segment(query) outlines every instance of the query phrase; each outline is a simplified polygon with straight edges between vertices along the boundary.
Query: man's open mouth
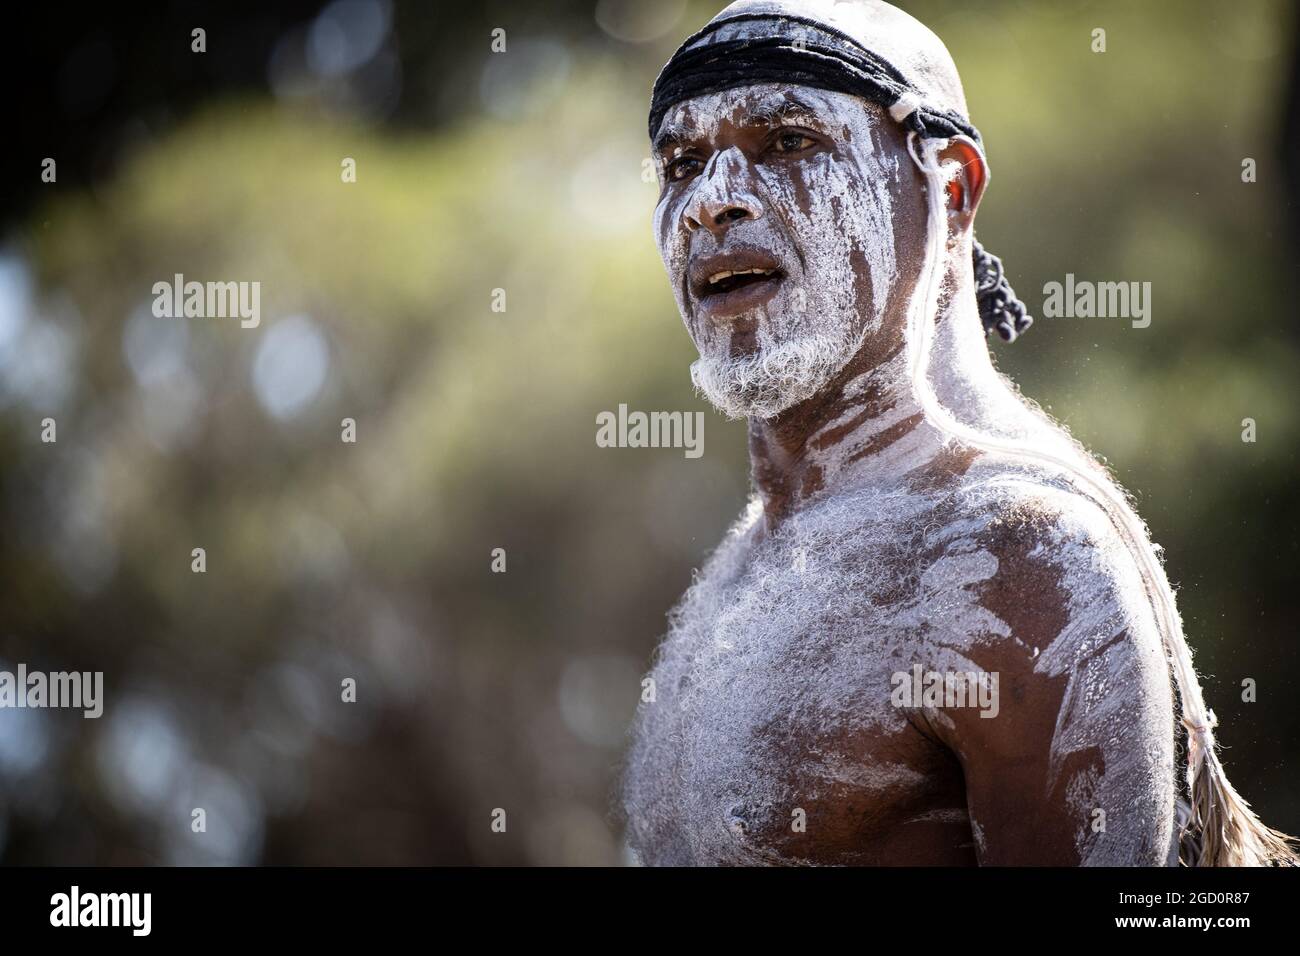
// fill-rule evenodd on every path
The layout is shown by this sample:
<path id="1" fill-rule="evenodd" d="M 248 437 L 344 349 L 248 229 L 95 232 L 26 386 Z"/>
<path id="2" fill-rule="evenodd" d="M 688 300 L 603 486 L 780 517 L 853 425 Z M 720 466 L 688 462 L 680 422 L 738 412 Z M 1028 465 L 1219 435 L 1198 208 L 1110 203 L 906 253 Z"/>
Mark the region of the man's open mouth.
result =
<path id="1" fill-rule="evenodd" d="M 780 275 L 780 271 L 775 269 L 751 268 L 749 269 L 732 271 L 722 270 L 710 275 L 706 281 L 704 296 L 728 293 L 740 288 L 769 280 Z"/>
<path id="2" fill-rule="evenodd" d="M 759 307 L 774 296 L 786 276 L 774 256 L 761 250 L 746 249 L 705 257 L 691 266 L 691 285 L 701 313 L 716 319 L 726 319 Z"/>

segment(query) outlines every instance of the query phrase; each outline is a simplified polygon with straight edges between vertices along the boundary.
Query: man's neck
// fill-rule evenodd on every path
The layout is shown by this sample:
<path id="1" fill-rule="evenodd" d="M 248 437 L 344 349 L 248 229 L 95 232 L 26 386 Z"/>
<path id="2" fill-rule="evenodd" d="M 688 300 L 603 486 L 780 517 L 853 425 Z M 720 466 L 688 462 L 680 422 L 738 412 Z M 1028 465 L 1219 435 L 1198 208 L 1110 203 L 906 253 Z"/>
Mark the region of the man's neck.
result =
<path id="1" fill-rule="evenodd" d="M 972 456 L 946 442 L 940 431 L 927 422 L 911 385 L 902 334 L 883 348 L 868 343 L 824 391 L 773 418 L 748 420 L 752 480 L 763 504 L 767 527 L 770 531 L 812 499 L 855 487 L 890 484 L 914 472 L 942 480 L 962 471 Z M 988 427 L 993 419 L 1020 418 L 1025 408 L 1007 393 L 991 365 L 973 293 L 967 281 L 942 303 L 932 354 L 930 378 L 941 402 L 961 419 Z M 877 356 L 867 356 L 874 346 Z"/>
<path id="2" fill-rule="evenodd" d="M 813 498 L 853 484 L 882 481 L 931 462 L 942 449 L 938 433 L 927 425 L 906 376 L 905 350 L 900 345 L 878 364 L 862 369 L 862 354 L 820 394 L 770 420 L 749 420 L 749 446 L 753 484 L 761 497 L 769 528 L 774 527 Z"/>

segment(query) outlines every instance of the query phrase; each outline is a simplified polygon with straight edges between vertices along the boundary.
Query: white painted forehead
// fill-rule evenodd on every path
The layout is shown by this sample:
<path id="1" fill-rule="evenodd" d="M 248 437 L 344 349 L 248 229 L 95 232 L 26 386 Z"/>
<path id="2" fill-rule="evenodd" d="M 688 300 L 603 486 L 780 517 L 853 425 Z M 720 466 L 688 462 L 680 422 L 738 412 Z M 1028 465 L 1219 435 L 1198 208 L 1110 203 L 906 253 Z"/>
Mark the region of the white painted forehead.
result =
<path id="1" fill-rule="evenodd" d="M 807 108 L 827 126 L 848 126 L 859 128 L 882 121 L 886 113 L 875 104 L 851 94 L 792 84 L 766 83 L 708 94 L 687 100 L 675 106 L 665 117 L 663 128 L 673 127 L 682 132 L 694 132 L 711 127 L 724 119 L 738 120 L 747 115 L 760 117 L 770 115 L 793 102 Z"/>

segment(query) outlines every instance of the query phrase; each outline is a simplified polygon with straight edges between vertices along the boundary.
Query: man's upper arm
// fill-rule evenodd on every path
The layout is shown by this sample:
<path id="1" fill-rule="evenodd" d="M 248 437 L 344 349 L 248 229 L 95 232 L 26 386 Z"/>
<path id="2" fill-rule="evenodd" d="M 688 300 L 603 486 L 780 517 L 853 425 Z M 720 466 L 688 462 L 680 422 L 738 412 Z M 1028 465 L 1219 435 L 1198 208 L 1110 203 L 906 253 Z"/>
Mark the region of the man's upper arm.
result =
<path id="1" fill-rule="evenodd" d="M 928 724 L 961 760 L 978 859 L 984 864 L 1104 865 L 1164 865 L 1170 845 L 1174 796 L 1172 698 L 1164 652 L 1136 567 L 1100 508 L 1072 494 L 1056 507 L 1028 516 L 1002 516 L 961 547 L 982 549 L 998 561 L 995 574 L 966 586 L 980 608 L 991 615 L 977 634 L 935 632 L 931 640 L 936 657 L 947 659 L 954 669 L 973 666 L 996 692 L 993 706 L 940 706 L 924 711 Z"/>

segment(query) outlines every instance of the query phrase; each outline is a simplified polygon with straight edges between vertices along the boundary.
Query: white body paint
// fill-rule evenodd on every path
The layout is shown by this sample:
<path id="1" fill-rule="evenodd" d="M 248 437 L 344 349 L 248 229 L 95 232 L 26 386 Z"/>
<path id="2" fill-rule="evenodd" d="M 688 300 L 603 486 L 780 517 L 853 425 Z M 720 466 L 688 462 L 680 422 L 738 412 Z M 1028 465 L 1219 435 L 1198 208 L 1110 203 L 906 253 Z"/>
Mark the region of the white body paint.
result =
<path id="1" fill-rule="evenodd" d="M 816 808 L 920 800 L 922 808 L 898 821 L 882 811 L 882 829 L 926 820 L 966 821 L 979 851 L 979 815 L 963 803 L 926 806 L 924 767 L 843 744 L 907 732 L 905 717 L 889 703 L 890 676 L 920 662 L 926 669 L 960 672 L 980 669 L 971 654 L 999 642 L 1020 643 L 1008 624 L 979 604 L 978 588 L 998 575 L 998 562 L 980 540 L 1007 516 L 1024 513 L 1051 517 L 1051 543 L 1036 556 L 1059 576 L 1069 618 L 1046 648 L 1022 647 L 1035 670 L 1067 680 L 1067 695 L 1052 742 L 1052 758 L 1078 822 L 1076 846 L 1084 864 L 1162 865 L 1170 861 L 1175 794 L 1173 701 L 1160 634 L 1138 568 L 1104 512 L 1078 493 L 1060 470 L 1029 468 L 990 455 L 977 461 L 954 490 L 931 493 L 909 481 L 945 448 L 942 434 L 923 424 L 868 459 L 835 463 L 834 489 L 806 505 L 772 536 L 761 536 L 762 506 L 756 497 L 673 613 L 652 674 L 660 691 L 654 704 L 641 704 L 625 786 L 630 842 L 647 863 L 808 863 L 780 839 L 792 807 L 809 808 L 809 833 L 822 822 Z M 1070 448 L 1069 439 L 1012 395 L 990 366 L 979 389 L 977 370 L 959 361 L 962 375 L 940 376 L 942 393 L 980 395 L 966 406 L 981 421 L 999 414 L 1000 431 L 1039 435 Z M 899 361 L 876 371 L 900 398 L 893 410 L 859 429 L 866 441 L 919 410 L 907 393 L 906 367 Z M 980 333 L 972 302 L 962 295 L 960 314 L 945 317 L 939 355 L 950 354 L 967 329 Z M 1105 773 L 1068 771 L 1071 756 L 1099 748 Z M 1107 832 L 1098 836 L 1089 826 L 1096 808 L 1106 810 Z M 838 862 L 880 862 L 865 849 Z"/>

